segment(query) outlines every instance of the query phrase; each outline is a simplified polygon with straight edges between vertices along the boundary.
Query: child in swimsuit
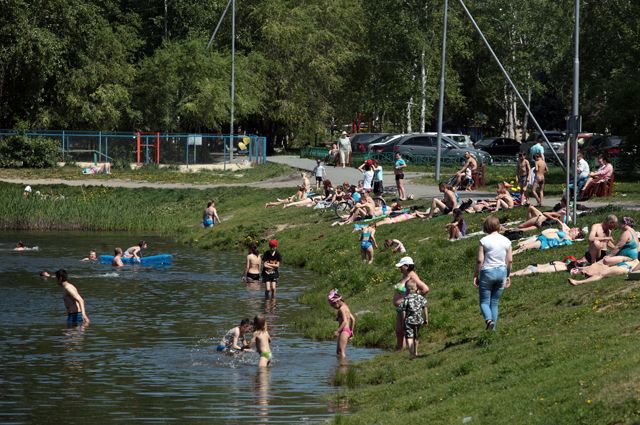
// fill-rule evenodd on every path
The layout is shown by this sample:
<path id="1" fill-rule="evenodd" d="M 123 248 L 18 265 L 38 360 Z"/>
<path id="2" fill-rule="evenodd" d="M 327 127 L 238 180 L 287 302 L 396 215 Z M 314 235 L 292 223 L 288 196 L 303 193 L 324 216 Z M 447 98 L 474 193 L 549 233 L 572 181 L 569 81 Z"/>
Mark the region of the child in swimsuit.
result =
<path id="1" fill-rule="evenodd" d="M 415 358 L 418 354 L 418 335 L 421 324 L 428 325 L 428 318 L 427 299 L 417 293 L 417 285 L 415 281 L 410 280 L 406 283 L 407 293 L 400 307 L 402 310 L 402 318 L 404 325 L 404 329 L 406 341 L 410 357 Z"/>
<path id="2" fill-rule="evenodd" d="M 376 222 L 371 222 L 366 226 L 361 229 L 362 233 L 360 237 L 361 258 L 363 262 L 368 262 L 368 264 L 372 264 L 373 260 L 373 249 L 378 247 L 375 238 L 375 232 Z"/>
<path id="3" fill-rule="evenodd" d="M 336 353 L 339 358 L 346 358 L 346 348 L 348 340 L 352 338 L 355 327 L 356 319 L 351 313 L 349 308 L 336 289 L 332 289 L 328 295 L 328 303 L 334 308 L 338 310 L 336 317 L 336 320 L 339 324 L 339 328 L 333 333 L 337 338 L 337 349 Z"/>
<path id="4" fill-rule="evenodd" d="M 247 318 L 241 321 L 239 326 L 237 326 L 229 330 L 222 339 L 217 347 L 217 351 L 221 352 L 234 353 L 242 350 L 247 347 L 246 337 L 246 333 L 250 331 L 252 326 L 250 320 Z M 237 344 L 239 340 L 242 344 L 241 345 Z"/>
<path id="5" fill-rule="evenodd" d="M 449 240 L 456 240 L 466 235 L 466 230 L 467 228 L 466 223 L 463 217 L 463 212 L 459 208 L 453 209 L 453 217 L 452 222 L 445 225 L 445 227 L 448 231 L 449 236 Z"/>
<path id="6" fill-rule="evenodd" d="M 255 344 L 256 350 L 260 356 L 258 366 L 260 368 L 268 367 L 270 365 L 272 357 L 270 346 L 271 339 L 267 330 L 267 326 L 265 317 L 261 315 L 254 317 L 254 321 L 253 325 L 254 331 L 249 346 L 250 350 Z"/>

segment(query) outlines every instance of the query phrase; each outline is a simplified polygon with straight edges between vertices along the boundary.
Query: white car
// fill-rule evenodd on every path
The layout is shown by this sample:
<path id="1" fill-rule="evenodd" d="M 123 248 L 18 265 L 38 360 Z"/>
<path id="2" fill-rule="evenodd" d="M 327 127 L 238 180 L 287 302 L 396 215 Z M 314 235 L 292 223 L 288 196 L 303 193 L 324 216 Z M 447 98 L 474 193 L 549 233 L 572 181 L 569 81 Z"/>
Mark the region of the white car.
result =
<path id="1" fill-rule="evenodd" d="M 452 139 L 460 146 L 466 148 L 473 148 L 473 143 L 469 135 L 457 134 L 451 134 L 443 133 L 443 135 Z"/>

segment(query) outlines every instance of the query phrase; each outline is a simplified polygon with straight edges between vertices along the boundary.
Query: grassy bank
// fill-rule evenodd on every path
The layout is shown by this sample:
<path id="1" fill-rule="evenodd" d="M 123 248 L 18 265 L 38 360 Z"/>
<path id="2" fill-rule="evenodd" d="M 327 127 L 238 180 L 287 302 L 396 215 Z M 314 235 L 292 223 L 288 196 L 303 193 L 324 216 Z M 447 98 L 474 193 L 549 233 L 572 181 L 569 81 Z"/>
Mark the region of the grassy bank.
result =
<path id="1" fill-rule="evenodd" d="M 225 183 L 250 183 L 285 176 L 296 171 L 284 164 L 268 163 L 260 166 L 236 171 L 208 170 L 187 173 L 181 172 L 174 168 L 160 168 L 153 166 L 144 166 L 136 170 L 126 169 L 113 169 L 110 175 L 103 174 L 83 175 L 80 167 L 73 165 L 43 169 L 26 168 L 12 169 L 0 169 L 0 178 L 14 178 L 33 179 L 52 178 L 68 180 L 80 180 L 97 181 L 114 179 L 145 182 L 206 184 Z"/>
<path id="2" fill-rule="evenodd" d="M 640 417 L 640 358 L 637 347 L 640 325 L 638 320 L 640 284 L 615 278 L 575 288 L 565 284 L 567 275 L 562 273 L 512 279 L 512 286 L 503 297 L 497 333 L 485 333 L 477 305 L 477 293 L 471 282 L 478 237 L 452 243 L 446 240 L 443 227 L 448 218 L 437 218 L 430 221 L 414 220 L 378 228 L 377 241 L 392 237 L 402 240 L 416 263 L 417 272 L 431 287 L 429 302 L 431 326 L 421 334 L 421 357 L 410 362 L 406 353 L 390 352 L 335 376 L 336 383 L 345 387 L 341 403 L 348 403 L 354 415 L 336 418 L 336 423 L 361 424 L 403 424 L 409 421 L 458 424 L 470 417 L 471 423 L 518 424 L 632 423 Z M 0 206 L 1 228 L 82 228 L 101 230 L 158 231 L 206 249 L 239 249 L 248 239 L 264 241 L 276 233 L 285 262 L 318 272 L 302 299 L 313 312 L 296 318 L 295 325 L 311 338 L 333 338 L 335 312 L 325 303 L 326 290 L 337 286 L 358 318 L 354 343 L 391 349 L 395 341 L 393 330 L 395 313 L 391 304 L 392 288 L 401 275 L 393 266 L 399 255 L 377 252 L 374 264 L 366 267 L 359 262 L 358 238 L 348 227 L 330 227 L 331 217 L 309 209 L 264 209 L 263 203 L 292 190 L 216 189 L 211 191 L 50 187 L 37 189 L 52 196 L 46 199 L 22 199 L 20 186 L 0 184 L 0 192 L 6 201 Z M 570 254 L 579 256 L 587 245 L 581 242 L 569 247 L 523 254 L 515 258 L 516 270 L 534 262 L 547 262 Z M 224 222 L 210 230 L 198 227 L 205 201 L 214 198 Z M 524 211 L 511 211 L 497 215 L 504 221 L 522 218 Z M 482 216 L 469 216 L 469 233 L 480 229 Z M 580 226 L 603 219 L 607 210 L 581 219 Z M 286 291 L 286 274 L 282 275 L 281 290 Z"/>

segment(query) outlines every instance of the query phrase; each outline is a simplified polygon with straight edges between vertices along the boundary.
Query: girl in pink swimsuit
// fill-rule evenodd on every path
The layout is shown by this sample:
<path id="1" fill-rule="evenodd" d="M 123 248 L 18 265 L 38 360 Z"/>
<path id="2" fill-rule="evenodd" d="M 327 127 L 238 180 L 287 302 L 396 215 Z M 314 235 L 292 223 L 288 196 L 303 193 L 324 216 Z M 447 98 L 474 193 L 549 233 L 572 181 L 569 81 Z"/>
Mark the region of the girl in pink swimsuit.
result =
<path id="1" fill-rule="evenodd" d="M 353 338 L 353 333 L 355 329 L 356 318 L 351 313 L 349 308 L 336 289 L 332 289 L 328 295 L 328 303 L 334 308 L 338 310 L 336 320 L 339 324 L 339 328 L 333 333 L 337 338 L 337 356 L 341 358 L 346 358 L 346 347 L 349 339 Z"/>

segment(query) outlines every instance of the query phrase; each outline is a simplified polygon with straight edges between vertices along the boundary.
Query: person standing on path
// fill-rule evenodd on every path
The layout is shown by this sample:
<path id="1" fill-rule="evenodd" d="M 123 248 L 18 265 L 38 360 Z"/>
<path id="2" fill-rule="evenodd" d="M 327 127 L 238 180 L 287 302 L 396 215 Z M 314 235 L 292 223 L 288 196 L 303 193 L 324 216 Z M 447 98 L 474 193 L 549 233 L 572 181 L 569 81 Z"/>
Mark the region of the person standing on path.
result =
<path id="1" fill-rule="evenodd" d="M 473 282 L 474 286 L 479 289 L 479 299 L 480 309 L 486 324 L 486 329 L 495 330 L 498 317 L 498 304 L 504 289 L 510 287 L 510 274 L 512 263 L 512 252 L 511 241 L 499 233 L 500 223 L 496 216 L 488 216 L 483 225 L 483 231 L 488 234 L 480 240 L 477 255 L 477 260 Z"/>
<path id="2" fill-rule="evenodd" d="M 338 143 L 340 159 L 341 164 L 343 169 L 349 161 L 351 153 L 351 142 L 348 136 L 346 131 L 343 131 L 340 138 L 338 139 Z"/>
<path id="3" fill-rule="evenodd" d="M 63 300 L 67 311 L 67 323 L 83 323 L 88 324 L 90 320 L 86 314 L 86 309 L 85 304 L 76 287 L 68 281 L 68 272 L 64 269 L 60 269 L 55 272 L 57 282 L 64 290 Z"/>
<path id="4" fill-rule="evenodd" d="M 542 138 L 538 138 L 535 144 L 531 147 L 529 152 L 531 161 L 535 161 L 535 156 L 538 154 L 542 155 L 542 156 L 544 160 L 544 152 L 545 150 L 543 145 L 542 144 L 543 140 Z"/>
<path id="5" fill-rule="evenodd" d="M 373 193 L 377 196 L 382 196 L 384 191 L 383 180 L 383 169 L 376 158 L 373 161 L 373 169 L 374 173 L 373 182 Z"/>
<path id="6" fill-rule="evenodd" d="M 531 170 L 531 166 L 524 152 L 520 152 L 519 154 L 517 166 L 517 179 L 520 189 L 520 202 L 523 206 L 526 202 L 526 192 L 529 185 L 529 179 Z"/>
<path id="7" fill-rule="evenodd" d="M 533 184 L 532 193 L 537 202 L 537 206 L 539 207 L 543 205 L 544 197 L 544 189 L 545 175 L 548 170 L 548 167 L 546 163 L 542 154 L 536 154 L 535 159 L 535 179 Z"/>
<path id="8" fill-rule="evenodd" d="M 327 177 L 326 172 L 326 170 L 320 159 L 316 159 L 316 167 L 314 167 L 313 172 L 316 182 L 316 191 L 320 191 L 323 181 Z"/>
<path id="9" fill-rule="evenodd" d="M 269 250 L 264 253 L 262 257 L 262 280 L 265 285 L 265 298 L 268 298 L 270 292 L 272 298 L 275 299 L 278 280 L 279 278 L 279 267 L 282 259 L 281 254 L 277 251 L 278 243 L 276 239 L 269 240 Z"/>
<path id="10" fill-rule="evenodd" d="M 407 166 L 406 162 L 405 162 L 400 153 L 396 153 L 395 158 L 396 160 L 394 166 L 394 171 L 396 183 L 398 194 L 399 200 L 406 200 L 406 197 L 403 180 L 404 180 L 404 170 Z"/>

